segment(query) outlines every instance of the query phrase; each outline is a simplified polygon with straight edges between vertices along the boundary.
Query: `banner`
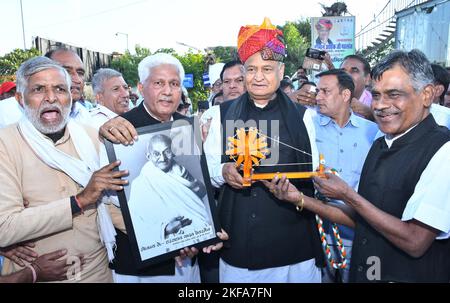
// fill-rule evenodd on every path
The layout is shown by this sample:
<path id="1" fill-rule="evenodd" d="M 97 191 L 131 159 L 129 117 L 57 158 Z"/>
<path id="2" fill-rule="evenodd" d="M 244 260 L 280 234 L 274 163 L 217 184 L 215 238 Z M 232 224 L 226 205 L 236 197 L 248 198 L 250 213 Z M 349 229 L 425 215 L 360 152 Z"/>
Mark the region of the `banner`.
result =
<path id="1" fill-rule="evenodd" d="M 343 60 L 347 55 L 355 54 L 355 16 L 340 16 L 338 17 L 315 17 L 311 18 L 311 47 L 314 48 L 327 51 L 330 55 L 333 63 L 336 68 L 339 68 Z"/>
<path id="2" fill-rule="evenodd" d="M 192 74 L 185 74 L 185 77 L 183 82 L 183 86 L 186 88 L 193 88 L 194 86 L 194 75 Z"/>
<path id="3" fill-rule="evenodd" d="M 202 76 L 203 82 L 205 87 L 211 87 L 210 78 L 209 80 L 209 75 L 208 73 L 204 73 Z"/>

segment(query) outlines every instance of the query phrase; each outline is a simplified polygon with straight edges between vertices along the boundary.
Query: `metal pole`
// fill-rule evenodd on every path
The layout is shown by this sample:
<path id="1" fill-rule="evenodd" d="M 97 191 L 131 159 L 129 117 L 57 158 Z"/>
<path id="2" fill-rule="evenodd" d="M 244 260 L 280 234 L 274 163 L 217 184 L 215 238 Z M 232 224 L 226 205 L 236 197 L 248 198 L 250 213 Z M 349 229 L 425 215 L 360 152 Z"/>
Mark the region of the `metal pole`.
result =
<path id="1" fill-rule="evenodd" d="M 20 0 L 21 16 L 22 25 L 23 35 L 24 50 L 26 50 L 26 44 L 25 33 L 24 20 L 23 13 L 22 0 Z"/>
<path id="2" fill-rule="evenodd" d="M 202 52 L 202 50 L 194 46 L 189 45 L 182 42 L 180 42 L 176 41 L 177 44 L 190 48 L 194 49 L 200 52 Z"/>

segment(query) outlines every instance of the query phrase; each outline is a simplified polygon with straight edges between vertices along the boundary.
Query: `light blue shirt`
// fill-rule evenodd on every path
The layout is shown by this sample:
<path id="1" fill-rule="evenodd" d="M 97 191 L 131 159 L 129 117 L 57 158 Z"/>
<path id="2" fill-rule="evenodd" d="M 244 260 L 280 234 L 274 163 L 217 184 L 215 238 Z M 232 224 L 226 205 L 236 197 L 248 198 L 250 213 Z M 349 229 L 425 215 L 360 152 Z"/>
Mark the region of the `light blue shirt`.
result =
<path id="1" fill-rule="evenodd" d="M 378 131 L 377 124 L 351 113 L 349 120 L 342 128 L 333 120 L 329 117 L 319 113 L 313 117 L 316 133 L 316 141 L 319 152 L 325 156 L 325 166 L 336 169 L 339 175 L 348 185 L 357 190 L 363 164 Z M 341 230 L 341 237 L 345 239 L 353 239 L 353 230 L 349 228 L 339 226 Z"/>

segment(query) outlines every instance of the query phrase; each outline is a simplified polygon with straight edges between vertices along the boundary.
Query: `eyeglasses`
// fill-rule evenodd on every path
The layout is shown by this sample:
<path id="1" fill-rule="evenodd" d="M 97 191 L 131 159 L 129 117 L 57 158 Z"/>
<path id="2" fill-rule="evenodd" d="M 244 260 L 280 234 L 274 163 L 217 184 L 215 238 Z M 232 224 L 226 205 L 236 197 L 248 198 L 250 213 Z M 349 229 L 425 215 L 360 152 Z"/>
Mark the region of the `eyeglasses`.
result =
<path id="1" fill-rule="evenodd" d="M 172 156 L 172 151 L 169 149 L 165 149 L 165 150 L 161 152 L 159 151 L 153 151 L 151 154 L 153 157 L 158 159 L 158 157 L 159 159 L 162 155 L 164 159 L 168 158 Z"/>
<path id="2" fill-rule="evenodd" d="M 222 82 L 220 81 L 216 81 L 213 85 L 213 87 L 217 88 L 218 87 L 222 86 Z"/>

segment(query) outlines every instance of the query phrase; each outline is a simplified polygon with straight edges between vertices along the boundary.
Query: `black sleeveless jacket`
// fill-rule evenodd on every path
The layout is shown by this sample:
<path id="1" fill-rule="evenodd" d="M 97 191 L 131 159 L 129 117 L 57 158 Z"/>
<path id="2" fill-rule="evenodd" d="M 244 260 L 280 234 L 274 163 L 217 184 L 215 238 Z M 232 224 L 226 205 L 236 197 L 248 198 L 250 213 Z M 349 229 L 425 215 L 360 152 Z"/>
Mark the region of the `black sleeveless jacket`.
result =
<path id="1" fill-rule="evenodd" d="M 219 215 L 222 226 L 230 234 L 230 239 L 221 252 L 221 257 L 228 263 L 239 268 L 260 269 L 289 265 L 315 258 L 317 266 L 323 266 L 324 261 L 317 229 L 315 223 L 314 215 L 310 211 L 297 212 L 294 205 L 275 198 L 262 183 L 256 182 L 250 189 L 236 190 L 225 184 L 222 189 L 221 195 L 219 199 Z M 303 120 L 305 108 L 290 101 L 284 93 L 278 90 L 276 99 L 272 101 L 263 109 L 255 107 L 246 93 L 236 100 L 226 102 L 221 105 L 221 121 L 224 130 L 227 121 L 241 120 L 245 122 L 251 120 L 255 121 L 257 127 L 261 130 L 265 128 L 263 120 L 267 120 L 268 136 L 274 133 L 277 123 L 279 127 L 279 141 L 286 143 L 298 149 L 311 153 L 310 141 Z M 310 156 L 295 151 L 280 144 L 278 163 L 311 163 Z M 312 164 L 300 166 L 257 168 L 260 172 L 275 171 L 301 171 L 312 170 Z M 314 190 L 311 180 L 292 180 L 298 189 L 303 191 L 305 195 L 313 196 Z M 223 134 L 224 152 L 227 145 L 225 144 L 227 135 L 225 130 Z M 226 156 L 222 158 L 223 163 L 231 160 Z"/>
<path id="2" fill-rule="evenodd" d="M 378 208 L 400 219 L 407 203 L 412 195 L 422 173 L 433 156 L 444 144 L 450 140 L 450 133 L 447 128 L 438 126 L 431 114 L 409 132 L 394 142 L 389 149 L 383 137 L 375 141 L 366 159 L 362 172 L 359 188 L 359 193 Z M 435 240 L 426 253 L 421 258 L 413 258 L 395 246 L 369 225 L 365 220 L 358 216 L 357 218 L 350 270 L 350 281 L 359 282 L 368 282 L 367 271 L 373 263 L 368 262 L 368 258 L 374 256 L 379 258 L 381 281 L 412 282 L 450 282 L 450 240 Z"/>

